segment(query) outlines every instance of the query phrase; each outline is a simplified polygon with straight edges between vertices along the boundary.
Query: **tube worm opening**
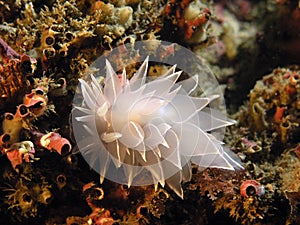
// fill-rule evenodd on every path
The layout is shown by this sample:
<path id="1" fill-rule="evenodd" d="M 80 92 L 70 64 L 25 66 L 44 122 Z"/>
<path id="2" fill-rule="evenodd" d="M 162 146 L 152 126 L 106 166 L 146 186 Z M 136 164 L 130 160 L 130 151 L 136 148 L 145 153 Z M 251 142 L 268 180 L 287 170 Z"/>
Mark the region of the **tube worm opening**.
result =
<path id="1" fill-rule="evenodd" d="M 57 81 L 57 83 L 61 85 L 62 86 L 66 84 L 66 82 L 65 78 L 59 78 Z"/>
<path id="2" fill-rule="evenodd" d="M 64 144 L 61 148 L 61 153 L 59 154 L 64 155 L 66 155 L 69 151 L 70 153 L 71 148 L 70 144 Z"/>
<path id="3" fill-rule="evenodd" d="M 66 178 L 63 174 L 59 174 L 61 175 L 58 175 L 56 179 L 57 183 L 58 183 L 62 184 L 66 182 Z"/>
<path id="4" fill-rule="evenodd" d="M 10 146 L 9 142 L 10 140 L 10 135 L 8 134 L 4 134 L 0 136 L 0 147 L 7 148 L 11 147 Z"/>
<path id="5" fill-rule="evenodd" d="M 43 102 L 41 101 L 40 101 L 36 103 L 29 107 L 32 109 L 38 109 L 42 108 L 42 106 Z"/>
<path id="6" fill-rule="evenodd" d="M 60 56 L 65 57 L 69 54 L 68 53 L 65 49 L 61 49 L 58 51 Z"/>
<path id="7" fill-rule="evenodd" d="M 4 116 L 5 119 L 8 120 L 13 120 L 14 116 L 12 113 L 5 113 Z"/>
<path id="8" fill-rule="evenodd" d="M 75 37 L 74 36 L 71 32 L 66 32 L 65 37 L 66 39 L 70 41 L 71 40 Z"/>
<path id="9" fill-rule="evenodd" d="M 148 207 L 144 206 L 142 206 L 138 208 L 138 213 L 142 216 L 147 216 L 149 214 L 149 210 Z"/>
<path id="10" fill-rule="evenodd" d="M 246 189 L 246 193 L 248 196 L 252 196 L 256 195 L 257 191 L 256 193 L 256 188 L 252 186 L 248 186 Z"/>
<path id="11" fill-rule="evenodd" d="M 37 95 L 44 95 L 44 91 L 41 89 L 36 89 L 35 92 Z"/>
<path id="12" fill-rule="evenodd" d="M 8 142 L 10 139 L 10 135 L 9 134 L 6 134 L 2 135 L 2 141 L 4 142 Z"/>
<path id="13" fill-rule="evenodd" d="M 55 43 L 55 39 L 54 36 L 50 35 L 45 38 L 45 43 L 50 46 L 51 46 Z"/>
<path id="14" fill-rule="evenodd" d="M 48 59 L 53 58 L 55 55 L 55 49 L 52 47 L 48 48 L 46 48 L 43 50 L 43 54 L 47 60 Z"/>
<path id="15" fill-rule="evenodd" d="M 67 183 L 67 179 L 65 175 L 61 174 L 56 177 L 56 182 L 59 189 L 62 189 L 66 184 Z"/>
<path id="16" fill-rule="evenodd" d="M 55 82 L 60 85 L 58 86 L 60 87 L 53 88 L 53 90 L 51 90 L 51 95 L 54 96 L 58 96 L 56 97 L 63 96 L 67 95 L 68 89 L 67 91 L 67 86 L 66 79 L 62 77 L 60 78 Z"/>
<path id="17" fill-rule="evenodd" d="M 30 113 L 28 108 L 23 104 L 21 104 L 17 109 L 15 116 L 18 117 L 23 118 L 29 115 L 29 113 Z"/>
<path id="18" fill-rule="evenodd" d="M 260 183 L 255 180 L 247 180 L 243 182 L 240 187 L 240 192 L 241 196 L 245 197 L 256 196 L 262 196 L 265 192 L 264 186 L 260 184 Z"/>
<path id="19" fill-rule="evenodd" d="M 280 125 L 280 129 L 281 141 L 282 143 L 286 143 L 288 139 L 290 128 L 291 130 L 292 125 L 290 121 L 285 119 L 284 119 Z"/>

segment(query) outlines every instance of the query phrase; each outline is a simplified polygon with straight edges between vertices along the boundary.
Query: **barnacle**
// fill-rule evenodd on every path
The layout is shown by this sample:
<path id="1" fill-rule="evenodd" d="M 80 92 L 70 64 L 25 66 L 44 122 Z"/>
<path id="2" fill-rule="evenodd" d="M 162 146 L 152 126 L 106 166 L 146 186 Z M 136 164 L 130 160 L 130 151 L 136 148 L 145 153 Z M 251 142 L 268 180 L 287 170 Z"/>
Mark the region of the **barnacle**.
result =
<path id="1" fill-rule="evenodd" d="M 233 170 L 242 166 L 227 154 L 222 147 L 222 143 L 214 136 L 212 131 L 232 124 L 234 122 L 225 120 L 217 113 L 211 113 L 206 106 L 219 96 L 215 95 L 204 97 L 195 97 L 189 96 L 198 84 L 196 76 L 176 83 L 182 71 L 175 72 L 176 66 L 171 67 L 165 74 L 150 82 L 146 82 L 148 63 L 148 57 L 130 80 L 127 80 L 125 69 L 120 77 L 115 73 L 110 63 L 106 60 L 106 75 L 104 88 L 92 74 L 90 84 L 80 79 L 82 96 L 84 100 L 83 104 L 74 106 L 73 115 L 73 127 L 79 148 L 86 160 L 100 175 L 102 182 L 105 176 L 117 182 L 129 185 L 146 185 L 154 183 L 156 188 L 159 182 L 163 187 L 166 183 L 178 196 L 183 197 L 183 191 L 181 187 L 181 182 L 191 180 L 191 161 L 201 167 L 214 167 Z M 87 135 L 81 133 L 83 127 Z"/>

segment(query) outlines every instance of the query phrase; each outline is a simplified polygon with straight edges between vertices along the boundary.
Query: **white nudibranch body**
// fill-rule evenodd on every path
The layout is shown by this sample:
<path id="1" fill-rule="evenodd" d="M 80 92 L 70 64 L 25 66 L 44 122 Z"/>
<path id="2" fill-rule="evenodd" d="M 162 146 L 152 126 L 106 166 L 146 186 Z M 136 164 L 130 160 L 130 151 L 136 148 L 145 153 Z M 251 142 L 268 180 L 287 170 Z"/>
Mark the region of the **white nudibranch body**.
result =
<path id="1" fill-rule="evenodd" d="M 196 164 L 203 168 L 212 167 L 234 170 L 242 167 L 239 161 L 221 146 L 224 144 L 213 135 L 215 130 L 232 124 L 235 122 L 216 116 L 222 113 L 213 113 L 207 106 L 212 101 L 220 96 L 214 95 L 206 97 L 195 97 L 191 96 L 198 84 L 196 76 L 183 81 L 176 82 L 182 72 L 175 72 L 176 66 L 172 67 L 164 74 L 152 81 L 146 83 L 146 78 L 148 67 L 148 57 L 129 81 L 124 70 L 121 76 L 117 76 L 110 63 L 106 60 L 106 76 L 104 85 L 100 84 L 92 74 L 90 83 L 80 79 L 83 102 L 80 106 L 73 107 L 80 113 L 73 119 L 81 124 L 90 136 L 84 138 L 83 143 L 79 149 L 91 167 L 100 173 L 101 181 L 106 177 L 110 170 L 121 171 L 123 175 L 120 179 L 120 183 L 131 185 L 155 184 L 156 188 L 159 182 L 163 187 L 166 183 L 177 195 L 183 198 L 183 191 L 181 187 L 181 182 L 191 180 L 191 162 Z"/>

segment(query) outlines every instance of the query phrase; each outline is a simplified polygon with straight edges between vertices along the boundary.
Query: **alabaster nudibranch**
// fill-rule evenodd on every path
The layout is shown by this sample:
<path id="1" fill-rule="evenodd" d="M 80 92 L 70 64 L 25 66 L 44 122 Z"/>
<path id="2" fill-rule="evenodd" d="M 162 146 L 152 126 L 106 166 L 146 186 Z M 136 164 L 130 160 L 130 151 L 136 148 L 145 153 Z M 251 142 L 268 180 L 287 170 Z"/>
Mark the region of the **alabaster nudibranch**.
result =
<path id="1" fill-rule="evenodd" d="M 122 170 L 121 184 L 125 182 L 128 186 L 132 185 L 153 183 L 156 188 L 159 182 L 163 187 L 166 183 L 179 196 L 183 198 L 183 191 L 181 187 L 181 182 L 191 180 L 191 162 L 203 168 L 212 167 L 234 170 L 242 167 L 239 161 L 228 151 L 221 147 L 223 143 L 213 135 L 215 130 L 233 124 L 233 121 L 218 118 L 219 113 L 211 113 L 207 105 L 219 96 L 215 95 L 204 97 L 196 97 L 192 95 L 198 84 L 196 76 L 183 81 L 177 82 L 181 72 L 175 72 L 176 66 L 171 67 L 167 72 L 154 80 L 149 82 L 146 81 L 148 66 L 148 57 L 131 79 L 127 79 L 125 69 L 121 75 L 117 75 L 108 61 L 106 61 L 106 76 L 103 85 L 92 75 L 90 83 L 80 79 L 81 94 L 84 100 L 80 106 L 74 106 L 74 110 L 80 113 L 72 120 L 81 124 L 90 136 L 84 138 L 85 142 L 79 149 L 92 168 L 99 172 L 102 182 L 111 169 Z"/>

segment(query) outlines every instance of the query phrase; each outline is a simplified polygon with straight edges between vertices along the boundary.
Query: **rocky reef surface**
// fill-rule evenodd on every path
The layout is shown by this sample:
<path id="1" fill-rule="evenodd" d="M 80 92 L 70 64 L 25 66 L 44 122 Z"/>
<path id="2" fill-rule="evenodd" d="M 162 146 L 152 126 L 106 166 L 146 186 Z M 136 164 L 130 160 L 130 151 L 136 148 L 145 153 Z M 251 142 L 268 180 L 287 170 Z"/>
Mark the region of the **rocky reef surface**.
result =
<path id="1" fill-rule="evenodd" d="M 0 1 L 0 123 L 0 172 L 0 224 L 62 224 L 103 225 L 132 224 L 136 225 L 157 224 L 209 225 L 218 224 L 295 225 L 300 224 L 300 141 L 300 2 L 295 0 L 266 0 L 260 1 L 238 0 L 216 0 L 212 1 L 188 0 L 160 0 L 156 1 L 114 0 L 99 1 L 95 0 L 46 1 L 32 0 L 7 1 Z M 190 50 L 205 62 L 214 73 L 224 93 L 228 116 L 236 120 L 236 124 L 227 128 L 224 141 L 245 165 L 243 170 L 230 171 L 213 168 L 201 170 L 193 164 L 191 181 L 182 184 L 185 199 L 179 198 L 169 187 L 153 186 L 129 187 L 106 180 L 100 184 L 99 175 L 93 171 L 78 152 L 70 121 L 73 99 L 78 83 L 95 59 L 110 52 L 114 47 L 146 40 L 157 41 L 152 54 L 165 59 L 173 56 L 175 45 L 163 45 L 161 41 L 179 44 Z M 141 64 L 134 62 L 143 60 L 137 50 L 131 54 L 127 61 L 118 62 L 126 67 L 127 74 L 133 74 Z M 150 63 L 148 70 L 149 80 L 166 72 L 165 65 Z M 128 54 L 125 49 L 119 54 Z"/>

